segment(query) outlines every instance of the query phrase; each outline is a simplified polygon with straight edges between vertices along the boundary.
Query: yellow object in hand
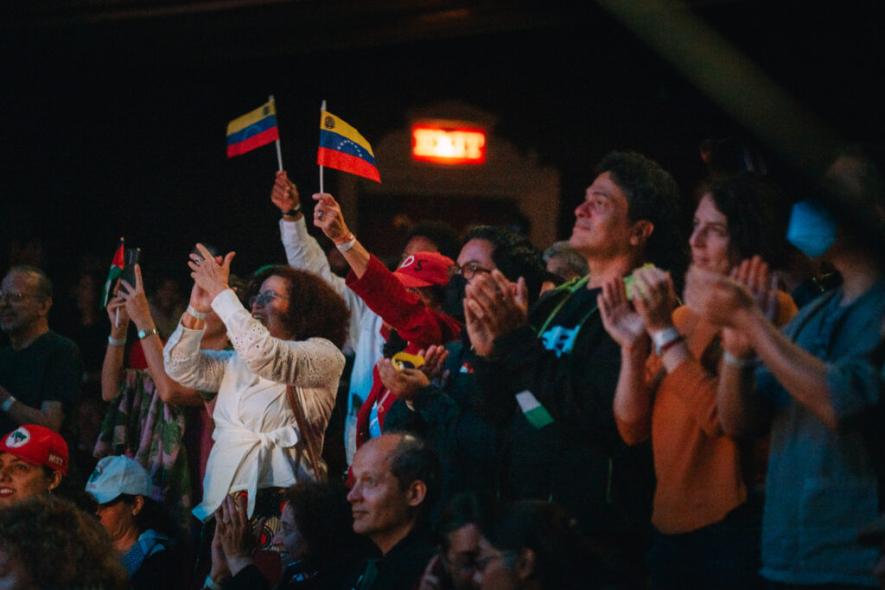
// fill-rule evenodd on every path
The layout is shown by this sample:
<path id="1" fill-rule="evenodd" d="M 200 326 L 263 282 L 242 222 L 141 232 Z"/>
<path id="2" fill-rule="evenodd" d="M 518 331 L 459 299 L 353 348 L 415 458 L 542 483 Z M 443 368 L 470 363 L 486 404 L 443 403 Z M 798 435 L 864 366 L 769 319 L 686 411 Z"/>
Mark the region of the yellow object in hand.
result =
<path id="1" fill-rule="evenodd" d="M 391 359 L 392 364 L 398 371 L 406 368 L 412 368 L 417 369 L 424 365 L 425 361 L 424 357 L 402 351 L 395 354 Z"/>

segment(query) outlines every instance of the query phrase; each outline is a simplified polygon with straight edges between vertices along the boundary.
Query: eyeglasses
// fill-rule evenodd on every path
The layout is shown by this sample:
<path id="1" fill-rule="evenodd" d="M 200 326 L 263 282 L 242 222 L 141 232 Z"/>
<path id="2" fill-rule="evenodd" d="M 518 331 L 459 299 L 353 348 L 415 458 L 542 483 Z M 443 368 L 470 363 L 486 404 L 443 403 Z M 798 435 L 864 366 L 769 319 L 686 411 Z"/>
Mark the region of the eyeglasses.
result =
<path id="1" fill-rule="evenodd" d="M 462 266 L 454 266 L 454 274 L 463 276 L 464 279 L 469 281 L 478 273 L 490 273 L 492 269 L 488 269 L 482 266 L 478 262 L 472 261 Z"/>
<path id="2" fill-rule="evenodd" d="M 268 290 L 260 293 L 254 296 L 250 297 L 249 302 L 250 307 L 256 304 L 264 306 L 272 302 L 273 300 L 278 299 L 288 300 L 290 298 L 287 297 Z"/>
<path id="3" fill-rule="evenodd" d="M 0 301 L 7 303 L 11 302 L 16 303 L 20 302 L 29 297 L 35 297 L 35 295 L 23 293 L 19 291 L 8 291 L 0 290 Z"/>

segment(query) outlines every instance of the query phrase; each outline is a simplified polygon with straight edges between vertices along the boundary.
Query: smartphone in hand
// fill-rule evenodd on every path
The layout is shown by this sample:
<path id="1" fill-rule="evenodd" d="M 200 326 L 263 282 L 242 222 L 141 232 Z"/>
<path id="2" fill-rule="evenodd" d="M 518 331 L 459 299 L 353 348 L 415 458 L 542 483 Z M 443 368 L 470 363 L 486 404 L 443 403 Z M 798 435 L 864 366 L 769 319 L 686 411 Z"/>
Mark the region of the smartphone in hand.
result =
<path id="1" fill-rule="evenodd" d="M 121 275 L 121 279 L 126 281 L 134 287 L 136 283 L 134 265 L 140 263 L 141 252 L 141 248 L 125 248 L 125 266 Z"/>

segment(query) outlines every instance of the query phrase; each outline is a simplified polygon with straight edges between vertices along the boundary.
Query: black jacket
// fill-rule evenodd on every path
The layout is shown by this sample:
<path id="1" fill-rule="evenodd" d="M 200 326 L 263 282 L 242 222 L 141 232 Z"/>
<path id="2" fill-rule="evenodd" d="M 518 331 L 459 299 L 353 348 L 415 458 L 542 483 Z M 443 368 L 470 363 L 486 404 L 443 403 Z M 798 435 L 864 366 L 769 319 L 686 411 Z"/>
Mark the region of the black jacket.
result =
<path id="1" fill-rule="evenodd" d="M 476 365 L 476 375 L 488 405 L 500 412 L 505 422 L 504 447 L 501 451 L 503 467 L 503 496 L 510 499 L 539 499 L 557 502 L 577 517 L 585 533 L 617 534 L 648 528 L 653 490 L 653 471 L 649 446 L 628 447 L 618 436 L 613 414 L 613 400 L 620 369 L 620 348 L 605 331 L 596 306 L 597 289 L 586 290 L 586 279 L 551 291 L 531 309 L 529 324 L 497 339 L 493 355 Z M 515 395 L 529 391 L 554 421 L 540 427 L 534 426 L 519 407 Z"/>

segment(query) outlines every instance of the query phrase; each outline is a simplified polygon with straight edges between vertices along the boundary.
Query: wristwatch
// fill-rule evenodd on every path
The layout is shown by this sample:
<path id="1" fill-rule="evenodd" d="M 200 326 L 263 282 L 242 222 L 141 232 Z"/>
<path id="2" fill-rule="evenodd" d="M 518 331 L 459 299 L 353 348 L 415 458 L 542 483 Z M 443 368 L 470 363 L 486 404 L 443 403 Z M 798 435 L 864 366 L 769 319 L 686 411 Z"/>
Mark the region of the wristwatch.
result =
<path id="1" fill-rule="evenodd" d="M 294 207 L 283 213 L 283 215 L 289 217 L 293 217 L 297 215 L 297 214 L 301 212 L 301 204 L 299 203 L 294 206 Z"/>
<path id="2" fill-rule="evenodd" d="M 150 336 L 155 335 L 159 335 L 159 330 L 155 327 L 148 330 L 139 329 L 137 333 L 139 339 L 142 340 Z"/>

